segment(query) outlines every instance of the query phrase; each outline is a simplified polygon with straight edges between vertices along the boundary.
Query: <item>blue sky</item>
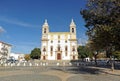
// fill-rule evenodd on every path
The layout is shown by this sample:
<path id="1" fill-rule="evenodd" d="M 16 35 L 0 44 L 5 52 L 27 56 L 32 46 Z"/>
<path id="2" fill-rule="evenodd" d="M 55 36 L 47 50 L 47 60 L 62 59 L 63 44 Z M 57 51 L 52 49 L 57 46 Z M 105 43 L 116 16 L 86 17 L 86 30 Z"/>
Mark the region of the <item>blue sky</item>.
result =
<path id="1" fill-rule="evenodd" d="M 87 36 L 85 34 L 85 30 L 86 30 L 84 26 L 85 24 L 84 20 L 80 14 L 80 10 L 85 7 L 86 0 L 0 0 L 0 41 L 3 41 L 8 43 L 12 45 L 12 52 L 19 53 L 30 53 L 32 49 L 36 47 L 40 47 L 41 43 L 41 31 L 45 18 L 46 20 L 47 18 L 51 33 L 52 32 L 62 32 L 69 31 L 69 26 L 72 18 L 73 18 L 77 28 L 77 33 L 78 43 L 82 43 L 83 44 L 87 40 Z"/>

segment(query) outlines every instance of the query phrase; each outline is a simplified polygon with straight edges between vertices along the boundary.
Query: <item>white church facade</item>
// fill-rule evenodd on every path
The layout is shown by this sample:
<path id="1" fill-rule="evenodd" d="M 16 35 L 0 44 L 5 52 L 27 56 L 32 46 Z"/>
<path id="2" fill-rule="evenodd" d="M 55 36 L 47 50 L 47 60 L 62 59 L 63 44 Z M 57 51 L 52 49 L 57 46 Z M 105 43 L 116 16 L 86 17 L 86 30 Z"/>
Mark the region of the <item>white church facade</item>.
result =
<path id="1" fill-rule="evenodd" d="M 45 22 L 42 27 L 42 31 L 41 46 L 41 60 L 77 60 L 78 58 L 77 45 L 76 30 L 76 26 L 73 20 L 73 18 L 70 24 L 70 31 L 68 32 L 50 32 L 49 30 L 49 26 L 47 22 L 47 20 L 45 20 Z"/>

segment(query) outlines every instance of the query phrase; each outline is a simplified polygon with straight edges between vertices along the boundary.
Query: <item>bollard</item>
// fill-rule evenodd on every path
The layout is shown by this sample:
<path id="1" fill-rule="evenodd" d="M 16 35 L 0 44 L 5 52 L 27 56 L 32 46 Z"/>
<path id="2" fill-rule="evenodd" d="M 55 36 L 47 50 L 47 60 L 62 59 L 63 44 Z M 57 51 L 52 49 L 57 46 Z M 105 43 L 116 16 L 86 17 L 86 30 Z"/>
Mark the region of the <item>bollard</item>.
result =
<path id="1" fill-rule="evenodd" d="M 49 63 L 46 63 L 46 67 L 48 64 Z"/>
<path id="2" fill-rule="evenodd" d="M 59 63 L 57 63 L 57 66 L 59 66 Z"/>
<path id="3" fill-rule="evenodd" d="M 15 66 L 15 63 L 13 63 L 13 66 Z"/>
<path id="4" fill-rule="evenodd" d="M 8 66 L 10 66 L 10 63 L 8 63 Z"/>
<path id="5" fill-rule="evenodd" d="M 72 63 L 69 63 L 70 66 L 72 66 Z"/>
<path id="6" fill-rule="evenodd" d="M 13 65 L 14 64 L 10 64 L 11 68 Z"/>
<path id="7" fill-rule="evenodd" d="M 43 66 L 45 66 L 45 63 L 43 63 Z"/>
<path id="8" fill-rule="evenodd" d="M 39 66 L 37 63 L 36 66 Z"/>
<path id="9" fill-rule="evenodd" d="M 7 66 L 6 62 L 5 64 L 5 68 Z"/>
<path id="10" fill-rule="evenodd" d="M 29 63 L 29 66 L 32 66 L 32 63 Z"/>
<path id="11" fill-rule="evenodd" d="M 26 66 L 25 62 L 23 66 Z"/>
<path id="12" fill-rule="evenodd" d="M 20 66 L 20 63 L 18 63 L 17 66 Z"/>
<path id="13" fill-rule="evenodd" d="M 77 63 L 77 66 L 79 66 L 79 63 Z"/>
<path id="14" fill-rule="evenodd" d="M 41 61 L 40 65 L 42 66 L 43 65 Z"/>

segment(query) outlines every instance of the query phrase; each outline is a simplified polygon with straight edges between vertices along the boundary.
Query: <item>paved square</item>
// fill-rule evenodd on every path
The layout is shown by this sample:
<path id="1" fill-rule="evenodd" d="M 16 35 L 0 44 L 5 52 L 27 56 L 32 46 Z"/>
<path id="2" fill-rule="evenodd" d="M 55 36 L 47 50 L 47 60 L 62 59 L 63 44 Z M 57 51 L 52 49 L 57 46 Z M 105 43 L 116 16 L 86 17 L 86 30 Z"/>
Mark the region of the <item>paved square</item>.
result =
<path id="1" fill-rule="evenodd" d="M 80 68 L 74 67 L 59 67 L 61 66 L 57 67 L 59 66 L 53 67 L 55 66 L 44 67 L 42 66 L 38 67 L 34 66 L 32 67 L 18 66 L 20 67 L 15 66 L 13 67 L 0 67 L 0 81 L 120 81 L 120 70 L 117 70 L 117 73 L 115 69 L 115 72 L 109 71 L 111 70 L 101 68 L 93 67 L 86 67 L 88 68 L 82 67 L 78 67 Z"/>

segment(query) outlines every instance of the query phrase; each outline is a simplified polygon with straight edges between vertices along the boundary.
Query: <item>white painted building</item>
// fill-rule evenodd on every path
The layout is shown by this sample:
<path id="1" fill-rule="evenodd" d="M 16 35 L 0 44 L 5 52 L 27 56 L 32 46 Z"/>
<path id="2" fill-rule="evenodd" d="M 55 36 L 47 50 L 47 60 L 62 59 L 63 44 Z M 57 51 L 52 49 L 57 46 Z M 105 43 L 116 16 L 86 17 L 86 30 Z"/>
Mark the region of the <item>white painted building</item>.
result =
<path id="1" fill-rule="evenodd" d="M 7 59 L 9 57 L 11 50 L 11 46 L 13 46 L 4 42 L 0 41 L 0 60 L 3 59 Z"/>
<path id="2" fill-rule="evenodd" d="M 24 59 L 25 55 L 26 54 L 16 53 L 11 53 L 9 57 L 11 57 L 15 59 L 15 60 L 22 61 L 26 59 Z"/>
<path id="3" fill-rule="evenodd" d="M 41 48 L 41 60 L 77 60 L 78 58 L 77 45 L 76 30 L 76 26 L 73 20 L 73 18 L 70 24 L 70 32 L 50 32 L 49 30 L 49 26 L 47 22 L 47 20 L 45 20 L 45 24 L 44 22 L 42 29 L 42 33 Z"/>

